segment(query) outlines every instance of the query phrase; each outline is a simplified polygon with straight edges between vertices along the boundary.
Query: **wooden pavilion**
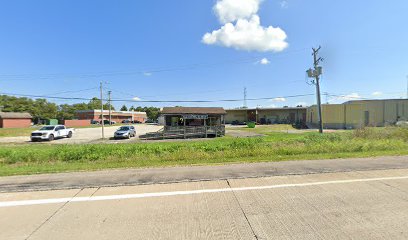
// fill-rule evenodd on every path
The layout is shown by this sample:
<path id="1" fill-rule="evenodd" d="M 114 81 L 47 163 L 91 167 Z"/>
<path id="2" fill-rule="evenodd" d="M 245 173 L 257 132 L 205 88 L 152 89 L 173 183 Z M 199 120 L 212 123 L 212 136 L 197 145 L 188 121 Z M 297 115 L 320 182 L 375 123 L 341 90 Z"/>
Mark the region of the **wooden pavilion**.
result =
<path id="1" fill-rule="evenodd" d="M 165 126 L 159 134 L 157 134 L 155 138 L 169 139 L 170 138 L 184 138 L 217 137 L 225 135 L 225 118 L 226 112 L 223 108 L 217 107 L 164 107 L 159 118 L 159 122 Z"/>

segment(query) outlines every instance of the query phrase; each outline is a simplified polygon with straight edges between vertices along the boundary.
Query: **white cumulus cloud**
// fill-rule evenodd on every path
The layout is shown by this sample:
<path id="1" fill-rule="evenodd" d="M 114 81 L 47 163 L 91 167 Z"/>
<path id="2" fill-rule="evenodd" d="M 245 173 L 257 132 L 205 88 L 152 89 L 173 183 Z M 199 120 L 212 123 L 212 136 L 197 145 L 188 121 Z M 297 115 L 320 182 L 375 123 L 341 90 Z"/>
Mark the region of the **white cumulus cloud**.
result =
<path id="1" fill-rule="evenodd" d="M 236 20 L 244 18 L 248 18 L 258 12 L 261 0 L 219 0 L 215 5 L 213 9 L 218 18 L 220 22 L 224 24 L 230 22 L 236 21 Z"/>
<path id="2" fill-rule="evenodd" d="M 285 102 L 286 100 L 286 98 L 280 97 L 272 99 L 269 101 L 276 102 Z"/>
<path id="3" fill-rule="evenodd" d="M 202 39 L 202 42 L 209 45 L 217 45 L 234 48 L 238 50 L 258 51 L 262 52 L 271 51 L 279 52 L 284 50 L 289 45 L 286 41 L 287 35 L 281 28 L 271 26 L 265 27 L 261 25 L 260 17 L 257 14 L 261 0 L 218 0 L 214 8 L 214 10 L 221 24 L 224 24 L 220 28 L 204 35 Z"/>
<path id="4" fill-rule="evenodd" d="M 383 95 L 383 93 L 379 91 L 375 91 L 377 92 L 373 92 L 372 95 L 375 96 L 379 96 Z"/>
<path id="5" fill-rule="evenodd" d="M 270 61 L 266 58 L 264 58 L 260 60 L 260 63 L 264 65 L 266 65 L 270 63 Z"/>
<path id="6" fill-rule="evenodd" d="M 289 6 L 289 2 L 286 0 L 282 0 L 280 3 L 281 8 L 288 8 Z"/>
<path id="7" fill-rule="evenodd" d="M 347 95 L 341 96 L 340 95 L 339 99 L 346 100 L 358 100 L 362 98 L 358 93 L 352 93 Z"/>
<path id="8" fill-rule="evenodd" d="M 142 99 L 138 97 L 134 97 L 133 100 L 136 101 L 140 101 Z"/>

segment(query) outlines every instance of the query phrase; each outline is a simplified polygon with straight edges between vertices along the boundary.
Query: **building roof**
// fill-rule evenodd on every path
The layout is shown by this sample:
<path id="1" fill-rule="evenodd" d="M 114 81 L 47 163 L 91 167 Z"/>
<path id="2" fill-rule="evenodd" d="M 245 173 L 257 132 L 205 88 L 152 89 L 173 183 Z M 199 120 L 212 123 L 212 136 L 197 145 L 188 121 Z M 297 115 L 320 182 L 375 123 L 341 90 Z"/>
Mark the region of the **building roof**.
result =
<path id="1" fill-rule="evenodd" d="M 22 112 L 0 112 L 0 118 L 5 119 L 31 119 L 32 117 L 30 113 Z"/>
<path id="2" fill-rule="evenodd" d="M 305 110 L 308 108 L 306 107 L 284 107 L 280 108 L 246 108 L 230 109 L 225 110 L 227 111 L 247 111 L 264 110 Z"/>
<path id="3" fill-rule="evenodd" d="M 226 114 L 226 111 L 221 107 L 164 107 L 162 111 L 161 110 L 161 114 L 209 114 L 222 115 Z"/>
<path id="4" fill-rule="evenodd" d="M 120 111 L 112 110 L 111 113 L 114 114 L 141 114 L 146 115 L 146 112 L 130 111 Z M 100 115 L 101 109 L 93 109 L 91 110 L 77 110 L 76 113 L 99 113 Z M 103 113 L 109 113 L 109 110 L 104 109 Z"/>
<path id="5" fill-rule="evenodd" d="M 402 98 L 398 99 L 366 99 L 352 100 L 342 103 L 345 104 L 351 104 L 361 102 L 372 102 L 376 101 L 380 102 L 385 101 L 383 102 L 392 101 L 408 101 L 408 99 L 406 98 Z"/>

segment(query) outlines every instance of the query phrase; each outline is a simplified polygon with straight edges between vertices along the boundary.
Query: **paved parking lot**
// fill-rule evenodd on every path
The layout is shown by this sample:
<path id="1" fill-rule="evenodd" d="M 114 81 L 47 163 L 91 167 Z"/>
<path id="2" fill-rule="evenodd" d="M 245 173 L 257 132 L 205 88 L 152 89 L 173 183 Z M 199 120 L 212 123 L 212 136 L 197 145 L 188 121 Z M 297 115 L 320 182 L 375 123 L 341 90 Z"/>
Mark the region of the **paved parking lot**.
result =
<path id="1" fill-rule="evenodd" d="M 14 193 L 4 193 L 0 195 L 0 239 L 244 239 L 408 239 L 408 169 L 386 170 L 348 172 L 242 179 L 135 186 L 108 187 Z"/>
<path id="2" fill-rule="evenodd" d="M 48 143 L 57 144 L 72 144 L 89 143 L 96 142 L 100 141 L 101 137 L 101 127 L 96 128 L 81 128 L 75 129 L 75 133 L 71 139 L 65 138 L 57 139 L 51 143 L 46 141 L 42 143 Z M 152 132 L 157 131 L 162 128 L 162 126 L 147 124 L 138 124 L 134 125 L 137 133 L 137 137 L 129 140 L 125 140 L 113 141 L 111 142 L 133 141 L 137 141 L 139 136 L 144 134 L 148 132 Z M 42 144 L 38 142 L 31 143 L 29 135 L 25 137 L 6 137 L 0 138 L 0 143 L 17 143 L 15 144 L 21 143 Z M 119 126 L 110 126 L 105 128 L 105 137 L 109 138 L 113 137 L 113 134 Z"/>

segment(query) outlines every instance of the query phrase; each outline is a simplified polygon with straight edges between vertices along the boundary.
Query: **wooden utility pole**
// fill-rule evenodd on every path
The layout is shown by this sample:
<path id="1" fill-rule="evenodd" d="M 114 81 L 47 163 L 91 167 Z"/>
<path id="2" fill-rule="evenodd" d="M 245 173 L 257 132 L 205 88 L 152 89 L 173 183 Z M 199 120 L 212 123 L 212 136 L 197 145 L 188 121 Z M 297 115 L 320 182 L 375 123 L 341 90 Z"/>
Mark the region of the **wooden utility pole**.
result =
<path id="1" fill-rule="evenodd" d="M 103 101 L 103 84 L 104 83 L 100 82 L 100 92 L 101 108 L 101 116 L 102 132 L 102 139 L 105 139 L 104 130 L 104 119 L 103 114 L 104 110 Z"/>
<path id="2" fill-rule="evenodd" d="M 109 125 L 113 124 L 112 123 L 111 108 L 112 110 L 111 105 L 111 91 L 108 91 L 108 94 L 109 98 L 108 96 L 109 108 Z"/>
<path id="3" fill-rule="evenodd" d="M 323 133 L 322 109 L 321 103 L 320 84 L 320 76 L 322 73 L 322 67 L 318 65 L 324 59 L 320 57 L 318 57 L 318 53 L 321 48 L 320 45 L 318 49 L 312 48 L 313 52 L 314 53 L 312 53 L 314 61 L 313 66 L 314 64 L 314 69 L 311 69 L 307 70 L 308 76 L 310 78 L 314 78 L 314 80 L 312 80 L 312 84 L 316 86 L 317 107 L 318 109 L 318 117 L 319 133 Z"/>

